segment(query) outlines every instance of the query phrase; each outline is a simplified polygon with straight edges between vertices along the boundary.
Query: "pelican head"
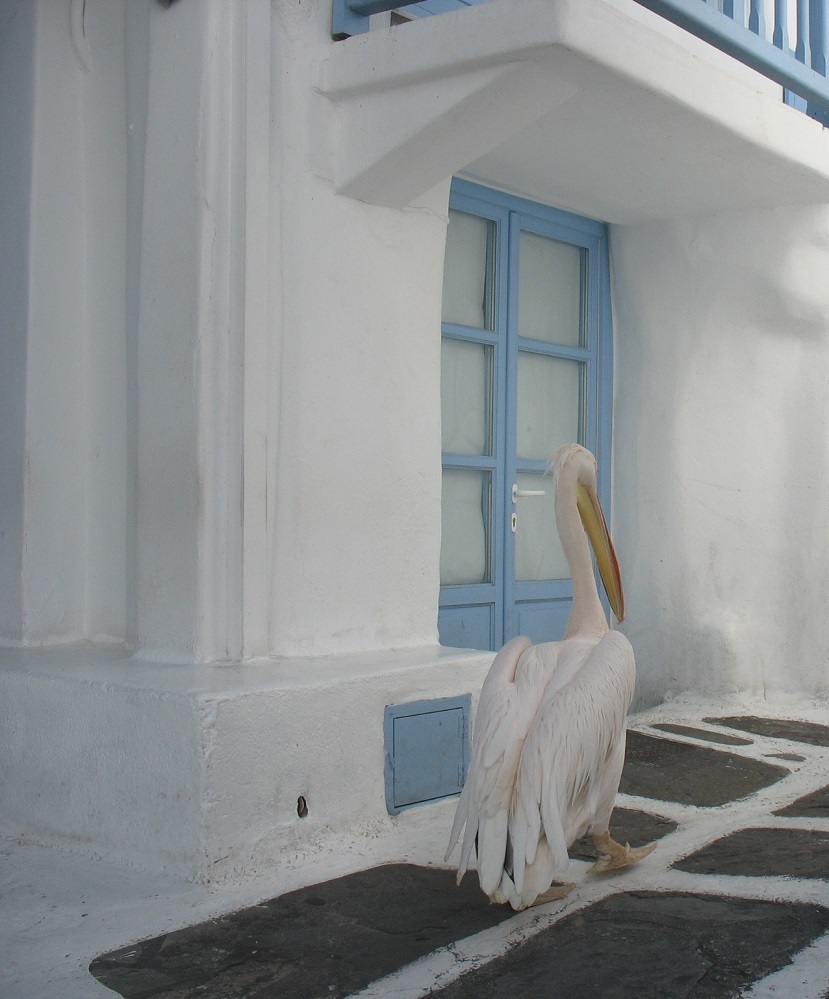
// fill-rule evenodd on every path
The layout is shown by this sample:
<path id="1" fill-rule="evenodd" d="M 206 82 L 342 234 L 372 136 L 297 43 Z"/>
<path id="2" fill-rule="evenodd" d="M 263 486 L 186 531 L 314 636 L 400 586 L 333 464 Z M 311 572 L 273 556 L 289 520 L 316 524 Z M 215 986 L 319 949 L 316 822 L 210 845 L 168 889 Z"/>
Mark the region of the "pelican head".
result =
<path id="1" fill-rule="evenodd" d="M 566 523 L 574 501 L 581 523 L 593 549 L 599 574 L 612 609 L 620 623 L 624 617 L 624 596 L 618 562 L 597 492 L 597 463 L 591 452 L 577 444 L 565 444 L 556 450 L 549 466 L 554 476 L 557 501 L 557 521 L 563 542 L 567 530 Z"/>

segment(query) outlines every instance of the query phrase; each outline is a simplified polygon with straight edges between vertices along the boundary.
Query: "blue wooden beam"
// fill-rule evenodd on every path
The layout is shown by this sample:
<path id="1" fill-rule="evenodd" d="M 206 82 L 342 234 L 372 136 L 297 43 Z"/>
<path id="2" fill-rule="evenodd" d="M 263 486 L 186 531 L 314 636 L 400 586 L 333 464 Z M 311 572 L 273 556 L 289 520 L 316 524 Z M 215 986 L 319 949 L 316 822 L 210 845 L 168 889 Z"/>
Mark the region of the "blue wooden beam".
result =
<path id="1" fill-rule="evenodd" d="M 824 0 L 810 0 L 810 34 L 812 61 L 812 65 L 819 74 L 827 75 L 827 45 L 829 41 L 829 4 Z"/>
<path id="2" fill-rule="evenodd" d="M 335 39 L 343 38 L 368 31 L 370 15 L 405 7 L 420 1 L 418 0 L 374 0 L 333 0 L 332 35 Z"/>

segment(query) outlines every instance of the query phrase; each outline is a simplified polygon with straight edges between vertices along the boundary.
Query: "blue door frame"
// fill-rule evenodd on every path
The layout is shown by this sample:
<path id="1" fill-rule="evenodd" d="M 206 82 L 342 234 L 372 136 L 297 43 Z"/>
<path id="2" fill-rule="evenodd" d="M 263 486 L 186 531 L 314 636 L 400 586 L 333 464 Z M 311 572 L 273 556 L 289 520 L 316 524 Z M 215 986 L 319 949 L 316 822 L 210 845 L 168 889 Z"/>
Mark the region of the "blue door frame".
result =
<path id="1" fill-rule="evenodd" d="M 599 489 L 605 509 L 609 511 L 612 405 L 612 341 L 607 234 L 606 225 L 457 179 L 453 182 L 449 208 L 492 221 L 496 228 L 492 282 L 494 298 L 493 330 L 489 331 L 443 323 L 442 336 L 487 345 L 493 352 L 492 393 L 492 444 L 489 456 L 443 454 L 444 469 L 467 469 L 490 473 L 489 514 L 491 525 L 488 580 L 482 582 L 441 586 L 439 621 L 440 640 L 443 645 L 496 649 L 517 634 L 527 634 L 534 642 L 561 638 L 570 610 L 573 592 L 570 580 L 523 582 L 514 580 L 515 537 L 508 523 L 514 506 L 510 491 L 518 473 L 544 471 L 546 461 L 519 460 L 516 452 L 518 360 L 521 351 L 584 362 L 586 379 L 580 435 L 581 442 L 596 454 L 600 471 Z M 585 347 L 568 347 L 524 339 L 518 335 L 518 269 L 519 241 L 524 230 L 583 248 L 588 258 L 585 291 L 587 337 Z"/>

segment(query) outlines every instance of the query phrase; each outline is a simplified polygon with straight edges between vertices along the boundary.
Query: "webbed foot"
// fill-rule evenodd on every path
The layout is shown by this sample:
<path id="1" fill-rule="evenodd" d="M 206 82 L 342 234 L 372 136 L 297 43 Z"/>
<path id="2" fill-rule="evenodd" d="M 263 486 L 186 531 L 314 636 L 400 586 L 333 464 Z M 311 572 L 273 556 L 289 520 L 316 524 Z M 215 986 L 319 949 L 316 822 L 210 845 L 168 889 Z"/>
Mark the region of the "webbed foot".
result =
<path id="1" fill-rule="evenodd" d="M 544 904 L 564 898 L 577 886 L 574 882 L 561 885 L 556 885 L 552 886 L 546 891 L 537 896 L 535 900 L 531 903 L 532 907 Z"/>
<path id="2" fill-rule="evenodd" d="M 591 873 L 602 873 L 626 867 L 642 859 L 655 850 L 657 843 L 638 848 L 632 848 L 628 845 L 623 846 L 613 841 L 609 834 L 592 837 L 599 857 L 591 869 Z"/>

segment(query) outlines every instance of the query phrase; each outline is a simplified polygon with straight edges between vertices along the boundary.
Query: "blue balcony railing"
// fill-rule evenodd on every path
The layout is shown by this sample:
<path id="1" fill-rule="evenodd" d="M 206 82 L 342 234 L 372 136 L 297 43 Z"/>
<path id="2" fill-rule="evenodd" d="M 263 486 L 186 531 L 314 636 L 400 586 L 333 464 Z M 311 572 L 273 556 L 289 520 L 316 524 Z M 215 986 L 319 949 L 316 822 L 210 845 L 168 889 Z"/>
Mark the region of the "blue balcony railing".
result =
<path id="1" fill-rule="evenodd" d="M 829 0 L 675 0 L 635 0 L 640 4 L 725 52 L 785 88 L 788 101 L 825 123 L 829 125 L 829 84 L 827 71 L 829 34 Z M 367 31 L 369 15 L 409 6 L 421 14 L 436 13 L 464 7 L 486 0 L 334 0 L 332 34 L 336 39 Z M 771 15 L 767 24 L 766 9 Z"/>

